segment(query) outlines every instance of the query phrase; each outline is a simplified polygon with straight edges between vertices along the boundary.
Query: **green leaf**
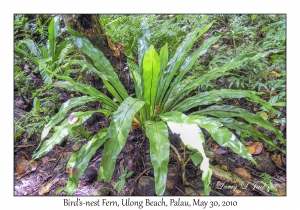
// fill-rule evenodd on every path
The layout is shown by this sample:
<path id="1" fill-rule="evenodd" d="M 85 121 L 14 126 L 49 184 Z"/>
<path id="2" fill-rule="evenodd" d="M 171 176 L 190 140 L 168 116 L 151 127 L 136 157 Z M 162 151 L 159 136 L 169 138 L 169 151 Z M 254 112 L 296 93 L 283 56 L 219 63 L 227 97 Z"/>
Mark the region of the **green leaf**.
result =
<path id="1" fill-rule="evenodd" d="M 112 77 L 115 81 L 118 81 L 121 85 L 121 83 L 111 64 L 106 58 L 102 52 L 97 48 L 93 46 L 93 45 L 88 39 L 77 32 L 68 27 L 68 32 L 71 34 L 76 45 L 78 47 L 82 50 L 82 52 L 88 56 L 92 59 L 93 63 L 98 70 L 104 72 L 108 75 Z M 125 88 L 123 87 L 125 92 L 126 92 Z"/>
<path id="2" fill-rule="evenodd" d="M 148 23 L 144 21 L 141 24 L 140 35 L 138 39 L 138 62 L 140 69 L 141 72 L 142 68 L 142 63 L 143 57 L 146 52 L 148 49 L 150 45 L 150 38 L 151 36 Z M 139 73 L 141 73 L 140 71 Z"/>
<path id="3" fill-rule="evenodd" d="M 203 160 L 203 159 L 202 155 L 198 152 L 194 152 L 196 153 L 193 153 L 190 157 L 192 161 L 195 166 L 199 165 Z"/>
<path id="4" fill-rule="evenodd" d="M 105 143 L 102 158 L 98 180 L 104 179 L 102 180 L 109 182 L 112 176 L 115 167 L 116 161 L 118 156 L 125 144 L 127 139 L 127 136 L 130 130 L 134 116 L 142 107 L 145 102 L 129 97 L 123 101 L 116 112 L 113 114 L 112 119 L 110 125 L 108 129 L 107 136 L 108 141 Z"/>
<path id="5" fill-rule="evenodd" d="M 222 126 L 221 128 L 222 124 L 212 119 L 201 116 L 189 115 L 193 122 L 198 124 L 199 126 L 204 128 L 210 133 L 212 137 L 220 146 L 227 147 L 231 148 L 232 150 L 233 151 L 242 157 L 247 159 L 255 163 L 255 161 L 251 155 L 252 154 L 249 154 L 248 150 L 237 138 L 233 133 L 226 128 Z"/>
<path id="6" fill-rule="evenodd" d="M 259 53 L 255 52 L 246 54 L 240 55 L 236 57 L 229 62 L 220 67 L 214 69 L 210 71 L 204 75 L 197 79 L 185 88 L 186 89 L 193 89 L 201 85 L 205 82 L 215 79 L 223 75 L 221 74 L 227 71 L 238 67 L 242 65 L 243 63 L 257 60 L 261 58 L 266 56 L 272 52 L 273 51 L 268 51 L 270 52 Z"/>
<path id="7" fill-rule="evenodd" d="M 253 114 L 248 111 L 247 110 L 235 107 L 233 106 L 225 105 L 223 106 L 211 106 L 203 110 L 192 113 L 193 114 L 206 115 L 210 115 L 223 118 L 223 117 L 227 118 L 228 117 L 240 117 L 246 120 L 247 122 L 256 124 L 260 126 L 262 126 L 266 129 L 271 131 L 275 133 L 276 137 L 285 145 L 286 145 L 286 140 L 283 138 L 282 133 L 261 117 L 257 115 Z"/>
<path id="8" fill-rule="evenodd" d="M 143 90 L 141 83 L 141 75 L 139 73 L 139 68 L 137 64 L 131 59 L 127 58 L 127 63 L 129 67 L 130 72 L 130 76 L 131 76 L 134 82 L 135 91 L 136 95 L 137 98 L 141 100 L 143 99 L 142 96 L 142 88 Z"/>
<path id="9" fill-rule="evenodd" d="M 29 50 L 31 54 L 37 58 L 42 58 L 42 56 L 40 50 L 37 45 L 33 40 L 29 39 L 24 39 L 26 40 L 21 40 L 19 41 L 17 46 L 19 47 L 23 45 L 25 45 Z"/>
<path id="10" fill-rule="evenodd" d="M 82 112 L 74 112 L 70 114 L 71 116 L 78 117 L 78 121 L 73 124 L 69 124 L 69 119 L 64 120 L 61 124 L 61 125 L 55 127 L 54 131 L 55 131 L 53 135 L 46 141 L 44 142 L 40 148 L 37 148 L 37 151 L 33 154 L 32 159 L 40 158 L 52 150 L 54 146 L 62 142 L 63 138 L 68 135 L 71 129 L 81 124 L 87 120 L 93 113 L 97 112 L 108 113 L 107 110 L 92 110 L 94 111 Z"/>
<path id="11" fill-rule="evenodd" d="M 209 105 L 220 101 L 225 98 L 246 98 L 250 99 L 250 101 L 259 103 L 260 104 L 276 114 L 280 114 L 280 112 L 272 107 L 269 103 L 263 100 L 255 94 L 258 94 L 252 91 L 242 90 L 220 89 L 222 90 L 215 90 L 207 92 L 203 92 L 196 95 L 192 97 L 190 97 L 184 100 L 175 107 L 174 110 L 179 111 L 181 112 L 186 111 L 194 107 L 204 105 Z"/>
<path id="12" fill-rule="evenodd" d="M 107 128 L 106 128 L 104 129 L 103 129 L 90 140 L 89 142 L 82 146 L 82 148 L 71 156 L 67 164 L 67 169 L 72 168 L 73 173 L 70 173 L 67 184 L 66 188 L 66 192 L 68 195 L 72 195 L 75 190 L 76 190 L 78 186 L 78 182 L 80 178 L 88 166 L 90 160 L 97 150 L 106 140 Z"/>
<path id="13" fill-rule="evenodd" d="M 163 83 L 163 86 L 160 100 L 159 104 L 162 100 L 162 98 L 165 94 L 169 88 L 170 84 L 174 77 L 177 73 L 179 68 L 183 63 L 183 62 L 186 58 L 187 55 L 193 46 L 197 39 L 205 33 L 212 25 L 215 21 L 213 21 L 202 29 L 201 28 L 197 28 L 193 31 L 189 33 L 181 44 L 176 50 L 175 54 L 169 62 L 167 68 L 164 73 L 164 77 L 165 79 Z M 165 100 L 167 100 L 167 97 L 165 97 Z M 196 60 L 195 58 L 194 63 Z"/>
<path id="14" fill-rule="evenodd" d="M 60 27 L 60 21 L 59 16 L 55 16 L 51 21 L 48 27 L 48 37 L 50 48 L 49 55 L 52 57 L 52 61 L 51 66 L 54 62 L 56 57 L 56 51 L 55 53 L 56 47 L 56 39 L 58 36 L 59 31 Z"/>
<path id="15" fill-rule="evenodd" d="M 150 144 L 150 155 L 152 166 L 153 164 L 155 183 L 155 187 L 156 195 L 163 195 L 166 185 L 168 169 L 169 156 L 170 144 L 168 137 L 168 129 L 165 123 L 164 122 L 160 122 L 146 121 L 145 124 L 146 131 L 146 135 L 149 140 Z"/>
<path id="16" fill-rule="evenodd" d="M 200 166 L 200 168 L 203 172 L 202 173 L 202 180 L 204 183 L 204 192 L 208 195 L 209 195 L 211 188 L 210 189 L 211 176 L 212 172 L 209 166 L 209 159 L 206 157 L 203 146 L 204 140 L 205 142 L 204 136 L 200 129 L 198 125 L 193 122 L 190 118 L 182 113 L 174 111 L 172 111 L 161 115 L 160 116 L 163 120 L 167 122 L 168 126 L 173 133 L 181 134 L 180 135 L 180 137 L 184 144 L 193 149 L 195 149 L 199 151 L 203 158 L 203 160 Z"/>
<path id="17" fill-rule="evenodd" d="M 257 14 L 253 14 L 251 17 L 252 21 L 253 21 L 259 16 Z"/>
<path id="18" fill-rule="evenodd" d="M 151 45 L 144 55 L 142 69 L 142 74 L 143 94 L 143 98 L 146 103 L 150 105 L 150 113 L 152 114 L 155 104 L 155 100 L 158 82 L 158 77 L 160 70 L 160 59 L 157 52 L 155 50 L 153 45 Z"/>
<path id="19" fill-rule="evenodd" d="M 271 146 L 277 149 L 283 153 L 286 154 L 286 152 L 287 151 L 283 150 L 273 143 L 273 141 L 267 136 L 262 133 L 261 133 L 256 130 L 250 125 L 246 123 L 237 121 L 237 120 L 230 118 L 216 118 L 215 120 L 219 121 L 220 122 L 226 127 L 230 129 L 235 129 L 233 130 L 239 131 L 246 134 L 247 136 L 251 136 L 252 137 L 256 140 L 259 138 L 261 139 Z"/>
<path id="20" fill-rule="evenodd" d="M 117 81 L 109 75 L 104 72 L 102 72 L 97 69 L 91 64 L 86 61 L 82 60 L 74 60 L 70 63 L 75 64 L 77 64 L 82 66 L 82 69 L 88 68 L 88 69 L 96 74 L 101 78 L 109 92 L 121 103 L 124 100 L 119 97 L 126 98 L 128 97 L 128 93 L 125 91 L 124 93 L 124 86 L 119 82 L 121 81 Z"/>
<path id="21" fill-rule="evenodd" d="M 35 114 L 38 115 L 39 111 L 40 104 L 40 100 L 36 97 L 35 96 L 33 103 L 33 107 L 34 105 L 33 109 Z"/>
<path id="22" fill-rule="evenodd" d="M 80 105 L 82 105 L 89 102 L 97 101 L 100 99 L 93 97 L 85 96 L 81 96 L 83 97 L 73 98 L 62 104 L 60 109 L 58 113 L 54 116 L 52 117 L 50 121 L 44 128 L 41 135 L 41 141 L 47 136 L 51 128 L 62 120 L 63 120 L 66 114 L 70 109 Z"/>
<path id="23" fill-rule="evenodd" d="M 57 195 L 61 193 L 65 188 L 60 188 L 56 190 L 55 193 Z"/>

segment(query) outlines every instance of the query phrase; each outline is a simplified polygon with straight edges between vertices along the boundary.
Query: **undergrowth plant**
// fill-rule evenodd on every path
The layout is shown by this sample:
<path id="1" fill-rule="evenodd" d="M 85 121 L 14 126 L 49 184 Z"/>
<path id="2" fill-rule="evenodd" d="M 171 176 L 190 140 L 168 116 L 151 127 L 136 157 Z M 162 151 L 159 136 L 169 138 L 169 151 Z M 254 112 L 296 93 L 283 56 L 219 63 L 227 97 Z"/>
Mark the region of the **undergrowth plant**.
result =
<path id="1" fill-rule="evenodd" d="M 52 84 L 52 74 L 47 73 L 47 71 L 43 68 L 44 66 L 52 72 L 59 73 L 67 73 L 70 68 L 70 64 L 66 60 L 67 55 L 73 51 L 73 45 L 67 39 L 59 43 L 58 39 L 60 31 L 60 21 L 59 16 L 55 16 L 57 17 L 52 18 L 50 23 L 48 27 L 48 40 L 46 45 L 39 45 L 31 39 L 27 39 L 21 40 L 14 46 L 14 50 L 20 55 L 25 57 L 33 64 L 32 67 L 36 69 L 35 71 L 40 73 L 46 85 L 47 84 Z"/>
<path id="2" fill-rule="evenodd" d="M 212 172 L 203 147 L 205 141 L 203 129 L 207 130 L 215 141 L 222 146 L 231 148 L 235 153 L 255 163 L 247 149 L 229 129 L 239 131 L 252 136 L 256 139 L 260 138 L 280 151 L 286 153 L 264 134 L 257 131 L 251 124 L 257 124 L 274 133 L 279 141 L 285 145 L 285 140 L 282 136 L 281 132 L 260 117 L 243 109 L 227 105 L 214 105 L 224 98 L 246 98 L 254 103 L 258 103 L 275 113 L 280 113 L 259 97 L 257 93 L 244 90 L 233 90 L 227 89 L 202 92 L 195 95 L 191 93 L 204 83 L 222 76 L 232 69 L 236 68 L 246 62 L 255 61 L 266 56 L 271 52 L 258 53 L 254 52 L 237 56 L 229 62 L 200 76 L 185 76 L 199 58 L 206 53 L 212 44 L 219 40 L 221 34 L 214 34 L 202 42 L 198 49 L 190 52 L 195 43 L 214 24 L 212 22 L 202 28 L 198 27 L 188 34 L 179 46 L 173 56 L 169 59 L 167 42 L 158 53 L 150 42 L 150 31 L 147 23 L 141 23 L 141 33 L 138 39 L 138 56 L 137 63 L 131 59 L 127 60 L 135 89 L 135 96 L 129 96 L 110 63 L 105 57 L 102 52 L 92 45 L 89 40 L 70 28 L 67 29 L 72 36 L 76 45 L 91 59 L 92 63 L 82 60 L 73 60 L 72 62 L 86 67 L 98 75 L 102 80 L 107 89 L 114 98 L 113 99 L 92 87 L 75 81 L 71 77 L 59 75 L 44 66 L 43 67 L 47 72 L 62 80 L 56 86 L 83 93 L 87 95 L 70 99 L 62 105 L 59 111 L 44 128 L 41 137 L 41 143 L 33 155 L 33 159 L 39 158 L 51 151 L 54 146 L 59 143 L 69 134 L 71 129 L 80 125 L 94 113 L 99 112 L 111 117 L 109 128 L 104 128 L 79 150 L 73 154 L 67 165 L 69 176 L 66 191 L 69 196 L 77 189 L 78 181 L 87 167 L 90 160 L 100 146 L 104 146 L 98 179 L 109 183 L 113 174 L 118 156 L 125 144 L 132 124 L 138 125 L 145 133 L 150 143 L 150 156 L 154 171 L 155 189 L 157 195 L 163 195 L 165 190 L 168 170 L 170 143 L 168 137 L 170 131 L 179 134 L 184 144 L 202 156 L 201 169 L 205 195 L 210 195 L 210 183 Z M 89 102 L 98 102 L 102 104 L 103 109 L 83 112 L 72 112 L 66 120 L 65 117 L 68 111 L 73 108 Z M 202 105 L 208 106 L 204 109 L 190 113 L 192 108 Z M 54 134 L 44 141 L 48 137 L 49 131 L 54 128 Z M 243 122 L 236 120 L 242 118 Z"/>

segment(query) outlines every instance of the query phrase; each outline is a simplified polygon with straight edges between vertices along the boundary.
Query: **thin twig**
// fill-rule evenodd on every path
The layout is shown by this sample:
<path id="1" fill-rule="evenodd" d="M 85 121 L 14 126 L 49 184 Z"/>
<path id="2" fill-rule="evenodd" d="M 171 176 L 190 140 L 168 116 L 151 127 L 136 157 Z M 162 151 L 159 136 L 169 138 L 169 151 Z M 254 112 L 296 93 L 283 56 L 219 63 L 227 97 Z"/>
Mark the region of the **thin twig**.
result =
<path id="1" fill-rule="evenodd" d="M 184 195 L 187 196 L 187 194 L 186 194 L 182 191 L 176 186 L 174 187 Z"/>

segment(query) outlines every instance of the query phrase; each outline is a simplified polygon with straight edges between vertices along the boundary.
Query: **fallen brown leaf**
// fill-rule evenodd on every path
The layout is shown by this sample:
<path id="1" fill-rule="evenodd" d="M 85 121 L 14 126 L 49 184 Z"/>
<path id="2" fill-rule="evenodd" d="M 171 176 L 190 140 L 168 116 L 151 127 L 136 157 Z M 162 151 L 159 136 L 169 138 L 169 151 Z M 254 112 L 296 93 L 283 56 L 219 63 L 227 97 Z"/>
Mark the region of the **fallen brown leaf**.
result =
<path id="1" fill-rule="evenodd" d="M 247 148 L 250 154 L 257 155 L 261 153 L 263 149 L 263 143 L 259 142 L 255 142 L 251 143 L 248 147 L 247 145 Z"/>
<path id="2" fill-rule="evenodd" d="M 48 193 L 53 185 L 54 184 L 60 179 L 57 178 L 53 180 L 52 180 L 49 182 L 41 185 L 39 189 L 39 195 L 44 195 Z"/>
<path id="3" fill-rule="evenodd" d="M 280 154 L 276 154 L 272 155 L 271 159 L 279 166 L 282 167 L 283 164 L 282 159 Z"/>
<path id="4" fill-rule="evenodd" d="M 243 168 L 237 168 L 235 169 L 235 173 L 236 173 L 241 176 L 245 178 L 251 178 L 251 176 L 248 172 L 248 171 Z"/>

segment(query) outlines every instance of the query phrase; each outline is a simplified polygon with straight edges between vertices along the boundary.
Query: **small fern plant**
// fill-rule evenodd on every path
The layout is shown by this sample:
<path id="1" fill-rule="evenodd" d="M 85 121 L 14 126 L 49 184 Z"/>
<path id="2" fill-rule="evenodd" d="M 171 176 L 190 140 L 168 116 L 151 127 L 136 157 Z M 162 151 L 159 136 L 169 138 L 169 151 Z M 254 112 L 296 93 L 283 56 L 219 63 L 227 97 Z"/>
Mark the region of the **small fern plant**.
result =
<path id="1" fill-rule="evenodd" d="M 14 50 L 20 55 L 25 57 L 36 66 L 37 69 L 40 73 L 43 79 L 46 84 L 52 84 L 52 79 L 53 75 L 47 72 L 43 67 L 44 66 L 51 70 L 51 72 L 59 73 L 68 71 L 70 67 L 69 63 L 66 60 L 67 55 L 73 51 L 73 46 L 68 39 L 62 42 L 58 43 L 58 39 L 60 30 L 60 20 L 58 16 L 53 18 L 50 23 L 48 27 L 48 40 L 46 45 L 39 46 L 31 39 L 27 39 L 21 40 L 14 46 Z"/>
<path id="2" fill-rule="evenodd" d="M 207 130 L 215 141 L 222 146 L 231 148 L 238 155 L 255 163 L 247 149 L 229 129 L 237 130 L 252 136 L 256 139 L 260 138 L 280 151 L 285 152 L 266 136 L 255 129 L 251 124 L 256 124 L 275 133 L 276 137 L 285 145 L 285 140 L 277 129 L 257 115 L 251 113 L 243 109 L 227 105 L 215 105 L 223 98 L 246 98 L 265 107 L 275 113 L 279 113 L 254 92 L 242 90 L 232 90 L 228 89 L 203 92 L 190 97 L 191 93 L 204 83 L 222 76 L 232 69 L 236 68 L 245 62 L 254 61 L 269 54 L 269 52 L 261 53 L 251 53 L 238 56 L 226 64 L 198 77 L 192 76 L 184 77 L 199 57 L 205 54 L 212 44 L 218 41 L 220 34 L 215 34 L 204 41 L 197 50 L 190 52 L 196 41 L 214 24 L 212 22 L 203 28 L 196 28 L 186 36 L 170 60 L 168 53 L 168 44 L 164 45 L 158 53 L 150 42 L 150 31 L 147 23 L 141 23 L 141 34 L 138 40 L 138 64 L 128 58 L 131 77 L 133 78 L 135 90 L 135 97 L 129 96 L 111 65 L 102 52 L 92 45 L 88 39 L 72 29 L 68 29 L 76 44 L 85 54 L 91 58 L 92 64 L 82 60 L 73 60 L 72 62 L 86 67 L 97 74 L 103 81 L 107 89 L 114 98 L 114 100 L 91 86 L 75 82 L 72 78 L 54 73 L 45 67 L 47 71 L 63 81 L 59 82 L 57 86 L 73 91 L 81 92 L 87 96 L 73 98 L 64 103 L 58 112 L 44 128 L 41 137 L 41 144 L 34 153 L 33 159 L 39 158 L 46 154 L 68 134 L 72 128 L 80 125 L 95 112 L 101 112 L 107 116 L 112 115 L 109 127 L 101 130 L 87 143 L 78 151 L 72 155 L 67 165 L 69 177 L 66 189 L 67 194 L 71 195 L 77 189 L 78 181 L 86 168 L 90 160 L 100 146 L 104 145 L 98 180 L 110 182 L 113 174 L 118 156 L 125 145 L 132 123 L 138 124 L 145 133 L 150 143 L 150 152 L 151 162 L 154 170 L 155 190 L 157 195 L 163 195 L 165 190 L 168 170 L 170 143 L 168 137 L 170 131 L 179 134 L 185 145 L 199 153 L 203 157 L 200 167 L 204 184 L 204 193 L 208 196 L 211 190 L 210 183 L 212 172 L 203 147 L 205 140 L 202 129 Z M 68 118 L 64 119 L 67 112 L 74 107 L 80 106 L 89 102 L 98 102 L 102 104 L 103 109 L 83 112 L 72 112 Z M 206 104 L 207 108 L 186 115 L 185 113 L 193 108 Z M 43 142 L 53 127 L 55 133 Z M 240 122 L 235 118 L 242 118 L 246 122 Z"/>

